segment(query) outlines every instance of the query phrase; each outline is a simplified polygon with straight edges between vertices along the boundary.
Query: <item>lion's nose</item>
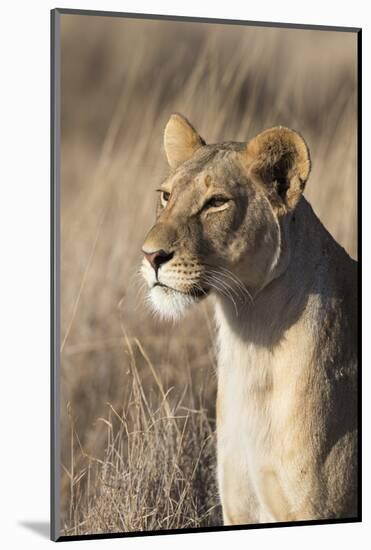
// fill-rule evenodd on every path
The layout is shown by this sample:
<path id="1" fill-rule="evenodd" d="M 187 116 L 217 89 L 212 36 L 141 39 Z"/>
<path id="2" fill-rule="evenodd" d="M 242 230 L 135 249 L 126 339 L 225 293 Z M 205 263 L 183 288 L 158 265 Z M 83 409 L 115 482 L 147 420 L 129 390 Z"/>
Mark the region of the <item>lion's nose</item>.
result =
<path id="1" fill-rule="evenodd" d="M 155 271 L 157 272 L 157 271 L 161 265 L 167 262 L 174 256 L 173 252 L 169 253 L 165 251 L 162 249 L 152 252 L 149 253 L 143 250 L 143 253 L 145 257 L 152 266 Z"/>

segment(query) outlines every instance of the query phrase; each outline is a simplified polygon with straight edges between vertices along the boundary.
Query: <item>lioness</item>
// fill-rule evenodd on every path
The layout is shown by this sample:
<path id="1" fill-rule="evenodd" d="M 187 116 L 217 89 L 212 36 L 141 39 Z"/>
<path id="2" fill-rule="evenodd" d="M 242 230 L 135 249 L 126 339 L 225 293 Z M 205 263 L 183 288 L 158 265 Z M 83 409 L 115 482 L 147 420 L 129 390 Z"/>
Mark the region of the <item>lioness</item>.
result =
<path id="1" fill-rule="evenodd" d="M 160 188 L 157 220 L 144 241 L 142 273 L 149 286 L 149 296 L 155 310 L 165 318 L 178 319 L 188 308 L 212 292 L 215 296 L 218 360 L 217 429 L 218 480 L 225 524 L 237 524 L 357 517 L 357 289 L 356 264 L 326 230 L 302 194 L 311 168 L 309 151 L 302 137 L 288 128 L 277 127 L 266 130 L 247 143 L 227 142 L 208 146 L 188 121 L 180 114 L 172 114 L 165 129 L 164 144 L 171 172 Z"/>

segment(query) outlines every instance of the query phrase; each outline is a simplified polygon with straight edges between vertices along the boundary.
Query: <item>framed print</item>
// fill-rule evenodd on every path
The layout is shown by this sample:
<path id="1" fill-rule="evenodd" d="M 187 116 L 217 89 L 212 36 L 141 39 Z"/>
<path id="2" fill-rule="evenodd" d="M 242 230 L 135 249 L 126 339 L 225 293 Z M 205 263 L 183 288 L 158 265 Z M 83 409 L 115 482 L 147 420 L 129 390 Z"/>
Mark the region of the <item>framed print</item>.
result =
<path id="1" fill-rule="evenodd" d="M 51 14 L 52 42 L 51 144 L 52 152 L 52 419 L 51 442 L 52 474 L 52 540 L 63 540 L 361 521 L 360 405 L 359 284 L 360 170 L 360 87 L 361 29 L 56 9 Z"/>

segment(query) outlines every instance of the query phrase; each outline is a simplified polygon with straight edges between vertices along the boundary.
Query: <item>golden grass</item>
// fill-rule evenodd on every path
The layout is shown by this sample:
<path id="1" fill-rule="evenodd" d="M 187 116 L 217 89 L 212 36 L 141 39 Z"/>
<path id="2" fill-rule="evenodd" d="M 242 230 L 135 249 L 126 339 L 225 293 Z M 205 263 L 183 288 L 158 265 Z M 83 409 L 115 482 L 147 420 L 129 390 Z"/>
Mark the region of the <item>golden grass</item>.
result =
<path id="1" fill-rule="evenodd" d="M 62 453 L 61 524 L 65 534 L 72 534 L 191 527 L 221 523 L 215 480 L 214 434 L 215 364 L 212 343 L 212 325 L 209 302 L 191 313 L 179 326 L 161 325 L 146 311 L 137 272 L 143 238 L 154 220 L 155 189 L 167 171 L 162 145 L 162 131 L 172 111 L 185 113 L 207 141 L 247 140 L 266 127 L 282 124 L 296 129 L 305 137 L 311 151 L 313 168 L 305 194 L 324 224 L 352 256 L 356 257 L 356 40 L 353 34 L 199 24 L 145 21 L 64 15 L 62 19 L 61 281 L 61 411 Z"/>
<path id="2" fill-rule="evenodd" d="M 73 535 L 103 532 L 119 532 L 202 527 L 220 523 L 220 511 L 215 484 L 214 423 L 207 415 L 207 411 L 199 401 L 197 409 L 191 409 L 183 404 L 195 399 L 190 394 L 191 388 L 186 387 L 181 396 L 174 399 L 171 390 L 165 391 L 155 369 L 138 340 L 131 344 L 125 337 L 126 355 L 130 369 L 127 375 L 129 379 L 129 392 L 123 406 L 118 412 L 112 404 L 107 403 L 105 416 L 97 419 L 103 426 L 106 433 L 103 458 L 92 457 L 84 450 L 75 427 L 72 412 L 68 406 L 70 422 L 70 469 L 63 467 L 69 483 L 69 507 L 66 513 L 64 533 Z M 156 391 L 154 396 L 144 388 L 135 360 L 135 349 L 139 350 L 153 376 Z M 75 448 L 80 456 L 79 466 L 76 470 Z"/>

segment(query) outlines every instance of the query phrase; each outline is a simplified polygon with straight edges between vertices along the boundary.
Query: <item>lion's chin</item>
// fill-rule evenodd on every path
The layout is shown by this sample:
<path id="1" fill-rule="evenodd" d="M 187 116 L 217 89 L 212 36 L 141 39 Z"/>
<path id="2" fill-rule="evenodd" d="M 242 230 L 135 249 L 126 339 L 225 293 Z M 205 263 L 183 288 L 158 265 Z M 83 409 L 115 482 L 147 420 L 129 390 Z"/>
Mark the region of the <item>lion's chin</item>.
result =
<path id="1" fill-rule="evenodd" d="M 177 291 L 164 286 L 153 286 L 149 292 L 149 301 L 154 312 L 163 320 L 168 320 L 177 321 L 184 317 L 191 306 L 199 302 L 202 298 L 202 296 L 198 296 Z"/>

